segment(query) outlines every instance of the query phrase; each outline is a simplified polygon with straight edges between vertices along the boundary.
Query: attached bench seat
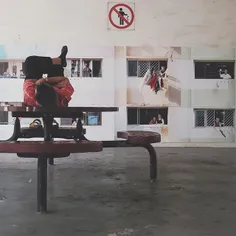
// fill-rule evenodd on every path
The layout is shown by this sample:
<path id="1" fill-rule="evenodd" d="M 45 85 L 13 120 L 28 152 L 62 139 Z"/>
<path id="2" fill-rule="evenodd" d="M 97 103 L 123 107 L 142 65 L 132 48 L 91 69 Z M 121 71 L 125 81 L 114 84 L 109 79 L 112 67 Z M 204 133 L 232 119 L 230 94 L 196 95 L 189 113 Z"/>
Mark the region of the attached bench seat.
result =
<path id="1" fill-rule="evenodd" d="M 52 138 L 57 138 L 72 139 L 77 136 L 77 132 L 76 128 L 66 127 L 54 127 L 53 125 L 52 130 Z M 42 127 L 33 128 L 29 127 L 24 127 L 20 129 L 20 137 L 18 138 L 29 138 L 40 137 L 44 137 L 44 128 Z M 86 129 L 83 129 L 83 134 L 86 134 Z"/>
<path id="2" fill-rule="evenodd" d="M 145 145 L 153 143 L 157 143 L 161 142 L 161 136 L 159 133 L 148 131 L 120 131 L 116 133 L 118 138 L 126 139 L 129 144 L 136 145 Z"/>
<path id="3" fill-rule="evenodd" d="M 80 153 L 95 152 L 99 152 L 103 150 L 103 147 L 102 142 L 94 141 L 40 141 L 16 141 L 14 142 L 0 142 L 0 153 L 16 153 L 18 154 L 23 153 L 21 154 L 30 153 L 40 155 L 49 155 L 56 154 L 54 155 L 65 153 Z"/>
<path id="4" fill-rule="evenodd" d="M 150 176 L 151 182 L 155 182 L 157 175 L 157 159 L 156 152 L 152 145 L 150 144 L 154 143 L 158 143 L 161 142 L 161 136 L 159 133 L 148 131 L 120 131 L 118 132 L 117 133 L 117 137 L 122 139 L 126 139 L 123 141 L 117 141 L 116 144 L 117 147 L 131 147 L 129 146 L 141 147 L 145 148 L 149 152 L 150 160 Z M 103 141 L 103 146 L 104 148 L 107 144 L 107 147 L 111 146 L 109 142 L 105 144 Z"/>

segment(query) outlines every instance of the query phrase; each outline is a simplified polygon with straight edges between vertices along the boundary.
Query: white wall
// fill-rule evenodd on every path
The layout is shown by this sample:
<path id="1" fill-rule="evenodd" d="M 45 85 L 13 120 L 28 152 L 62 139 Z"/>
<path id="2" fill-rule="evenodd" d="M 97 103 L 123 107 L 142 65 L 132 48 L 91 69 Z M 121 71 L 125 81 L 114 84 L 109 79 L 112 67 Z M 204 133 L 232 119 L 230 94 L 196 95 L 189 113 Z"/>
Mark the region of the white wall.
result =
<path id="1" fill-rule="evenodd" d="M 192 97 L 191 99 L 192 103 L 192 107 L 199 108 L 233 108 L 235 103 L 234 98 L 235 91 L 234 84 L 235 80 L 224 81 L 216 79 L 206 80 L 205 80 L 198 79 L 193 81 L 192 86 Z M 223 88 L 217 87 L 217 83 L 219 83 L 222 82 L 226 83 L 226 87 Z"/>
<path id="2" fill-rule="evenodd" d="M 168 120 L 168 137 L 163 139 L 163 141 L 176 142 L 200 141 L 227 142 L 234 140 L 234 131 L 227 131 L 227 138 L 222 137 L 220 133 L 212 128 L 194 128 L 194 119 L 193 108 L 200 108 L 231 109 L 235 107 L 235 81 L 231 80 L 227 82 L 228 84 L 227 88 L 216 87 L 216 83 L 223 80 L 206 80 L 194 79 L 194 66 L 193 59 L 189 59 L 189 55 L 185 54 L 184 56 L 179 56 L 168 61 L 168 73 L 176 82 L 181 92 L 181 104 L 173 105 L 169 107 Z M 103 61 L 102 78 L 69 78 L 75 90 L 70 106 L 119 106 L 119 112 L 115 113 L 102 113 L 102 126 L 92 127 L 86 127 L 87 131 L 87 138 L 94 140 L 113 140 L 116 136 L 116 132 L 120 130 L 140 128 L 131 126 L 127 126 L 127 89 L 134 88 L 138 89 L 141 78 L 131 78 L 127 77 L 125 47 L 107 47 L 100 51 L 100 48 L 93 47 L 95 59 L 99 54 Z M 11 79 L 0 79 L 0 101 L 23 101 L 23 97 L 22 88 L 23 80 Z M 92 53 L 88 50 L 88 53 L 82 52 L 82 54 L 73 54 L 73 56 L 78 55 L 82 58 L 91 57 Z M 215 49 L 214 54 L 210 48 L 208 53 L 214 55 L 218 58 L 221 58 L 221 52 Z M 198 58 L 203 58 L 204 53 L 208 55 L 206 47 L 200 55 L 198 50 Z M 8 134 L 12 127 L 1 127 Z M 226 60 L 230 58 L 230 53 L 226 56 L 225 52 L 222 56 Z M 156 106 L 163 106 L 167 105 L 160 102 Z M 155 54 L 152 58 L 157 58 Z M 143 129 L 149 127 L 139 127 Z"/>
<path id="3" fill-rule="evenodd" d="M 223 132 L 225 136 L 223 136 L 219 129 L 215 129 L 214 127 L 210 127 L 204 128 L 198 127 L 200 128 L 193 128 L 191 131 L 191 138 L 190 142 L 210 142 L 229 143 L 234 142 L 235 138 L 235 133 L 234 128 L 223 128 L 221 129 Z"/>
<path id="4" fill-rule="evenodd" d="M 194 80 L 194 71 L 193 60 L 199 59 L 220 59 L 235 60 L 235 54 L 236 40 L 235 36 L 236 32 L 235 23 L 236 2 L 229 0 L 222 1 L 188 0 L 171 1 L 161 0 L 133 0 L 135 4 L 135 30 L 131 31 L 107 30 L 108 20 L 108 0 L 68 0 L 67 2 L 55 0 L 34 1 L 30 0 L 13 0 L 1 2 L 0 43 L 0 48 L 4 45 L 0 54 L 0 58 L 21 59 L 31 54 L 50 56 L 57 56 L 62 45 L 66 44 L 70 47 L 68 57 L 103 58 L 103 78 L 70 79 L 76 91 L 71 102 L 71 106 L 84 106 L 89 105 L 100 106 L 119 106 L 121 110 L 117 113 L 104 113 L 102 127 L 87 127 L 88 137 L 92 139 L 113 139 L 118 130 L 127 129 L 126 105 L 127 99 L 127 88 L 138 88 L 139 80 L 127 78 L 126 67 L 126 58 L 131 56 L 155 58 L 167 58 L 171 46 L 182 47 L 179 53 L 174 53 L 173 62 L 169 62 L 169 74 L 180 81 L 181 95 L 181 106 L 170 107 L 169 112 L 169 133 L 168 140 L 176 141 L 198 139 L 203 135 L 199 130 L 195 130 L 192 122 L 193 116 L 192 107 L 225 108 L 235 108 L 235 84 L 233 80 L 228 89 L 215 89 L 216 81 Z M 22 80 L 5 80 L 0 80 L 0 101 L 23 101 Z M 215 134 L 204 130 L 207 139 L 214 141 Z M 141 48 L 141 55 L 137 56 L 134 47 Z M 120 2 L 130 2 L 125 0 Z M 191 51 L 188 47 L 193 47 Z"/>
<path id="5" fill-rule="evenodd" d="M 154 0 L 132 0 L 136 3 L 135 8 L 135 31 L 128 31 L 120 32 L 107 30 L 107 0 L 69 0 L 66 2 L 55 0 L 44 0 L 35 2 L 30 0 L 13 0 L 1 2 L 1 42 L 5 43 L 10 42 L 52 43 L 57 44 L 67 43 L 70 38 L 70 45 L 89 45 L 93 44 L 106 45 L 140 45 L 144 44 L 155 45 L 175 46 L 183 45 L 187 46 L 200 45 L 216 46 L 220 44 L 235 48 L 236 42 L 235 36 L 236 30 L 234 26 L 236 22 L 234 15 L 236 11 L 236 3 L 230 0 L 220 1 L 190 0 L 168 1 L 162 0 L 158 1 Z M 35 13 L 40 13 L 44 17 L 35 17 Z M 125 0 L 120 2 L 130 2 Z"/>
<path id="6" fill-rule="evenodd" d="M 170 107 L 168 111 L 168 140 L 171 142 L 189 142 L 191 138 L 191 134 L 190 132 L 193 126 L 192 122 L 191 121 L 192 114 L 191 113 L 191 108 L 186 108 L 174 107 Z"/>
<path id="7" fill-rule="evenodd" d="M 193 75 L 191 88 L 192 90 L 192 95 L 191 99 L 192 103 L 192 107 L 205 108 L 234 108 L 235 103 L 234 99 L 235 89 L 234 80 L 224 81 L 220 79 L 203 80 L 201 79 L 194 79 L 194 70 L 191 75 Z M 222 61 L 227 60 L 235 60 L 235 50 L 231 48 L 227 47 L 217 47 L 213 48 L 201 47 L 196 47 L 191 49 L 191 57 L 193 61 L 196 60 L 218 60 Z"/>
<path id="8" fill-rule="evenodd" d="M 19 101 L 23 101 L 23 80 L 17 79 L 0 79 L 0 101 L 9 101 L 14 102 Z"/>
<path id="9" fill-rule="evenodd" d="M 114 84 L 115 90 L 114 96 L 115 100 L 115 106 L 119 106 L 119 112 L 115 112 L 115 137 L 117 137 L 117 135 L 116 135 L 118 131 L 126 130 L 127 128 L 127 110 L 126 106 L 127 100 L 127 82 L 128 82 L 126 78 L 127 74 L 127 68 L 125 55 L 126 51 L 126 48 L 122 46 L 117 46 L 113 48 L 115 52 L 114 71 L 114 80 L 115 80 Z"/>

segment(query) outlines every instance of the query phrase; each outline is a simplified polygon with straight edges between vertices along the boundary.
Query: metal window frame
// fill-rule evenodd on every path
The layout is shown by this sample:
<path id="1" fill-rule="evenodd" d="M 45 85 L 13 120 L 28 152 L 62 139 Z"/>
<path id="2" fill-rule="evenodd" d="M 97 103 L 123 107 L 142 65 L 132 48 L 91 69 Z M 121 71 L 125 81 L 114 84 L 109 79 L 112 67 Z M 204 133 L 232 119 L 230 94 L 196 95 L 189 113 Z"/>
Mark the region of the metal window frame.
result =
<path id="1" fill-rule="evenodd" d="M 225 127 L 234 127 L 235 125 L 235 109 L 222 109 L 224 112 L 223 120 L 224 126 Z M 232 111 L 232 121 L 233 125 L 231 126 L 227 126 L 225 125 L 226 111 Z"/>
<path id="2" fill-rule="evenodd" d="M 141 61 L 146 61 L 150 64 L 148 66 L 150 70 L 151 65 L 151 62 L 158 62 L 158 70 L 160 70 L 160 67 L 162 59 L 158 59 L 152 58 L 153 59 L 147 58 L 149 59 L 145 58 L 140 58 L 136 59 L 138 58 L 133 59 L 131 58 L 127 58 L 126 63 L 126 65 L 127 77 L 134 78 L 134 77 L 137 78 L 135 77 L 139 78 L 143 78 L 139 76 L 140 72 L 139 71 L 138 62 Z M 137 76 L 129 76 L 128 74 L 129 68 L 128 61 L 136 61 L 137 65 Z"/>
<path id="3" fill-rule="evenodd" d="M 103 69 L 102 71 L 103 63 L 103 59 L 101 58 L 81 58 L 80 61 L 80 78 L 88 78 L 90 77 L 83 77 L 83 69 L 84 61 L 89 60 L 90 60 L 90 63 L 89 68 L 90 68 L 92 72 L 92 76 L 90 78 L 102 78 L 103 74 Z M 99 77 L 94 77 L 93 70 L 93 62 L 95 61 L 100 61 L 101 63 L 100 68 L 101 72 L 101 76 L 100 77 L 98 76 Z"/>
<path id="4" fill-rule="evenodd" d="M 140 125 L 140 108 L 137 108 L 137 125 Z"/>
<path id="5" fill-rule="evenodd" d="M 134 107 L 126 107 L 127 121 L 127 125 L 139 125 L 140 121 L 140 117 L 138 116 L 140 116 L 139 109 L 140 108 Z M 129 124 L 128 121 L 128 110 L 130 109 L 134 109 L 138 112 L 136 112 L 137 119 L 137 123 L 135 124 Z"/>
<path id="6" fill-rule="evenodd" d="M 127 77 L 131 78 L 135 78 L 138 77 L 138 60 L 136 59 L 127 59 L 126 62 L 126 67 Z M 137 67 L 137 76 L 129 76 L 129 65 L 128 61 L 136 61 Z"/>
<path id="7" fill-rule="evenodd" d="M 231 63 L 230 62 L 234 63 L 234 77 L 231 79 L 235 79 L 236 75 L 235 76 L 236 71 L 235 68 L 236 64 L 236 60 L 218 60 L 215 59 L 211 60 L 193 60 L 194 68 L 194 79 L 208 79 L 206 80 L 210 79 L 208 80 L 217 79 L 221 79 L 219 78 L 207 78 L 206 76 L 206 72 L 204 69 L 204 77 L 202 78 L 196 78 L 195 75 L 196 73 L 195 68 L 195 64 L 199 62 L 208 63 L 215 62 L 219 63 L 223 62 L 222 63 L 224 62 L 229 63 L 227 62 Z"/>
<path id="8" fill-rule="evenodd" d="M 80 78 L 81 76 L 81 58 L 74 58 L 72 59 L 68 59 L 70 66 L 70 68 L 68 68 L 70 75 L 69 77 L 72 78 Z M 71 68 L 72 70 L 72 61 L 75 61 L 79 63 L 78 65 L 76 66 L 78 67 L 79 64 L 80 67 L 79 70 L 79 77 L 72 77 Z M 76 67 L 75 68 L 76 70 Z"/>
<path id="9" fill-rule="evenodd" d="M 102 78 L 103 76 L 103 58 L 88 58 L 82 57 L 84 58 L 67 58 L 67 61 L 69 65 L 70 63 L 70 68 L 67 68 L 69 71 L 70 78 Z M 84 61 L 85 61 L 88 60 L 90 61 L 90 63 L 89 67 L 92 71 L 92 76 L 90 77 L 83 77 L 83 67 Z M 72 77 L 71 71 L 71 67 L 72 61 L 78 61 L 79 63 L 79 76 L 77 77 Z M 93 62 L 95 61 L 100 61 L 101 63 L 100 68 L 100 72 L 101 76 L 99 77 L 95 77 L 93 73 Z"/>
<path id="10" fill-rule="evenodd" d="M 215 115 L 215 113 L 216 109 L 209 109 L 205 109 L 204 118 L 205 126 L 203 127 L 214 127 L 214 124 L 213 126 L 209 126 L 207 123 L 207 117 L 208 119 L 207 115 L 208 111 L 212 111 L 213 110 L 214 113 L 213 118 L 214 122 L 216 118 Z"/>
<path id="11" fill-rule="evenodd" d="M 206 126 L 207 119 L 206 112 L 208 110 L 202 109 L 194 109 L 194 127 L 197 128 L 205 128 Z M 198 111 L 203 111 L 204 113 L 204 126 L 196 126 L 196 116 Z"/>
<path id="12" fill-rule="evenodd" d="M 0 125 L 5 125 L 9 124 L 9 113 L 5 111 L 0 111 L 0 113 L 6 113 L 7 114 L 7 118 L 6 121 L 0 121 Z M 0 117 L 2 117 L 1 115 Z"/>
<path id="13" fill-rule="evenodd" d="M 6 70 L 10 69 L 9 68 L 9 61 L 0 61 L 0 66 L 1 64 L 4 71 L 3 74 L 5 71 Z M 4 65 L 5 65 L 6 62 L 7 63 L 7 67 L 6 69 Z"/>
<path id="14" fill-rule="evenodd" d="M 137 113 L 136 112 L 137 118 L 137 123 L 135 124 L 128 124 L 128 116 L 127 119 L 127 125 L 142 125 L 144 124 L 140 124 L 140 113 L 141 109 L 151 110 L 155 109 L 159 110 L 157 109 L 167 109 L 167 115 L 168 113 L 168 107 L 144 107 L 146 108 L 140 107 L 127 107 L 127 117 L 128 115 L 128 110 L 129 108 L 134 109 L 136 109 Z M 167 117 L 167 122 L 168 120 L 168 115 Z M 167 124 L 168 126 L 168 121 Z M 147 125 L 149 125 L 148 123 Z"/>
<path id="15" fill-rule="evenodd" d="M 88 122 L 88 117 L 90 116 L 87 114 L 91 112 L 86 112 L 85 116 L 86 122 L 84 125 L 85 126 L 93 126 L 91 127 L 96 126 L 102 126 L 102 112 L 95 112 L 98 113 L 98 115 L 100 122 L 98 125 L 89 125 Z"/>
<path id="16" fill-rule="evenodd" d="M 138 62 L 143 61 L 149 62 L 148 63 L 148 68 L 150 71 L 151 67 L 151 62 L 157 62 L 158 64 L 158 70 L 160 70 L 160 60 L 155 60 L 151 59 L 149 60 L 145 60 L 139 59 L 141 60 L 137 60 L 137 76 L 138 78 L 142 78 L 144 76 L 140 76 L 141 73 L 138 65 Z"/>
<path id="17" fill-rule="evenodd" d="M 100 112 L 96 112 L 99 114 L 100 124 L 96 125 L 89 125 L 88 122 L 88 113 L 90 112 L 84 112 L 83 119 L 84 124 L 82 125 L 86 126 L 90 126 L 88 127 L 95 126 L 102 126 L 102 113 Z M 73 126 L 70 124 L 66 125 L 62 125 L 62 120 L 65 119 L 69 119 L 71 118 L 60 118 L 60 123 L 62 127 L 66 126 L 64 127 Z M 70 119 L 72 120 L 72 118 Z"/>
<path id="18" fill-rule="evenodd" d="M 224 111 L 223 118 L 224 127 L 234 127 L 235 123 L 234 121 L 235 113 L 235 109 L 222 109 L 218 108 L 220 109 L 194 109 L 194 120 L 195 118 L 194 122 L 195 120 L 194 124 L 195 123 L 194 127 L 197 128 L 216 127 L 214 126 L 208 126 L 207 123 L 207 111 L 212 110 L 214 111 L 214 121 L 216 118 L 215 113 L 217 110 L 221 110 Z M 196 112 L 198 112 L 199 111 L 204 111 L 204 126 L 196 126 Z M 233 111 L 232 114 L 233 125 L 231 126 L 225 126 L 226 111 Z"/>

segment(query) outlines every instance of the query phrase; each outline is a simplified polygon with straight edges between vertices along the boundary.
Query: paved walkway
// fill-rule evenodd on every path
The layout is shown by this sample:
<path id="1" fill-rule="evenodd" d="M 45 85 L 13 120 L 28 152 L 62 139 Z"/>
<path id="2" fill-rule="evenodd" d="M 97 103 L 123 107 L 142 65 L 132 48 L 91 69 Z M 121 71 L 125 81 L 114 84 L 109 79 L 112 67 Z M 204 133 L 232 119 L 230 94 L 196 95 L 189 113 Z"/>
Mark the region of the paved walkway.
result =
<path id="1" fill-rule="evenodd" d="M 224 236 L 234 236 L 236 227 L 235 221 L 236 217 L 236 149 L 208 148 L 157 148 L 159 158 L 158 162 L 159 166 L 158 182 L 150 184 L 148 176 L 149 167 L 147 154 L 145 150 L 140 148 L 107 149 L 102 153 L 74 155 L 69 158 L 56 160 L 56 167 L 49 168 L 48 181 L 48 205 L 49 213 L 46 215 L 36 214 L 36 159 L 20 159 L 10 155 L 0 155 L 0 236 L 70 236 L 117 236 L 121 235 L 142 236 Z"/>
<path id="2" fill-rule="evenodd" d="M 203 143 L 195 142 L 182 143 L 178 142 L 174 143 L 170 142 L 163 142 L 161 143 L 153 144 L 154 147 L 197 147 L 218 148 L 236 148 L 236 143 L 213 143 L 201 142 Z"/>

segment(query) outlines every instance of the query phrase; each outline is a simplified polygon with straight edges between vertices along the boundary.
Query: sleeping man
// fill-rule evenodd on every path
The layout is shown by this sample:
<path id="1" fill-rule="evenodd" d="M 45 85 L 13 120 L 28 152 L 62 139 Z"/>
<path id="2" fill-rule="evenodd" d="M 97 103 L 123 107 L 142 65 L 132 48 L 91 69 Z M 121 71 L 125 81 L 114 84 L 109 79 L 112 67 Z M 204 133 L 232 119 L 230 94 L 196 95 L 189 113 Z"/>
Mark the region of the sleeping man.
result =
<path id="1" fill-rule="evenodd" d="M 26 59 L 24 69 L 24 73 L 26 77 L 24 83 L 23 87 L 24 95 L 24 101 L 25 105 L 29 106 L 58 107 L 67 107 L 72 95 L 75 91 L 70 83 L 68 78 L 64 77 L 64 68 L 62 68 L 67 66 L 66 60 L 66 56 L 68 52 L 67 46 L 63 46 L 61 50 L 60 56 L 55 58 L 35 56 L 31 56 Z M 42 78 L 44 73 L 48 75 L 48 78 Z"/>

